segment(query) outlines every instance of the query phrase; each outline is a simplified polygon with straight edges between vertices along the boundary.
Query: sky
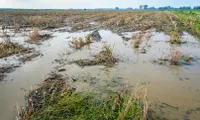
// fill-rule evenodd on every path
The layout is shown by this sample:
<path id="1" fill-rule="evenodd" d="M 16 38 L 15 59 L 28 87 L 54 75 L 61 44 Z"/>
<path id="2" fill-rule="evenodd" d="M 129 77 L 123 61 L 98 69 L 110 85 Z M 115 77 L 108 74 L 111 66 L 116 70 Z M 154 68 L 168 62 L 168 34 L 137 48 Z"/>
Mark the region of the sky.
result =
<path id="1" fill-rule="evenodd" d="M 59 9 L 78 8 L 112 8 L 116 7 L 125 8 L 131 7 L 134 8 L 138 8 L 140 4 L 141 5 L 148 4 L 146 5 L 158 7 L 163 6 L 171 6 L 175 7 L 186 6 L 196 6 L 200 5 L 200 0 L 0 0 L 0 8 L 21 8 L 40 9 Z"/>

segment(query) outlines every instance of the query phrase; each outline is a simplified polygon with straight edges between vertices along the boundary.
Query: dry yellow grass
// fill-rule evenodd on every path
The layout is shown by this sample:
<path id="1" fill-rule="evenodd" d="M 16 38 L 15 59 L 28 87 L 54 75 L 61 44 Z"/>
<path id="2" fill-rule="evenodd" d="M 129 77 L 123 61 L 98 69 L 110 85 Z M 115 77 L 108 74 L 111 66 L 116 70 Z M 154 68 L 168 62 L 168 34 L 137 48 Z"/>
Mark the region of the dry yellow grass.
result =
<path id="1" fill-rule="evenodd" d="M 36 41 L 40 40 L 39 39 L 40 34 L 39 33 L 39 29 L 38 28 L 34 28 L 32 33 L 30 35 L 30 39 Z"/>

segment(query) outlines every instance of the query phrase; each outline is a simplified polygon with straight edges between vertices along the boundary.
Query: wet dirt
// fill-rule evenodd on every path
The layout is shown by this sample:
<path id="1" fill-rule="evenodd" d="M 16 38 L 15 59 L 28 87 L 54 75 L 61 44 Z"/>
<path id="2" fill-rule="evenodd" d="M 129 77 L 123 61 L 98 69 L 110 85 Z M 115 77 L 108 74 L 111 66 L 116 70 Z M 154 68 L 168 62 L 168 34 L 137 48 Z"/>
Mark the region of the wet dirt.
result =
<path id="1" fill-rule="evenodd" d="M 34 58 L 33 60 L 27 62 L 13 72 L 8 74 L 0 84 L 0 107 L 1 105 L 0 113 L 1 119 L 7 120 L 14 119 L 16 115 L 16 104 L 23 105 L 24 103 L 24 95 L 37 84 L 48 78 L 50 73 L 53 71 L 63 75 L 65 77 L 69 77 L 68 84 L 78 92 L 88 91 L 99 92 L 103 92 L 104 88 L 110 88 L 111 91 L 116 91 L 116 92 L 125 87 L 134 87 L 138 82 L 140 83 L 147 84 L 148 92 L 148 96 L 150 103 L 150 108 L 154 111 L 151 115 L 171 120 L 188 118 L 191 119 L 198 120 L 200 112 L 198 108 L 200 105 L 200 91 L 199 87 L 200 83 L 199 79 L 200 61 L 200 52 L 199 54 L 200 45 L 196 38 L 185 32 L 182 37 L 182 41 L 186 41 L 186 44 L 176 45 L 171 45 L 169 42 L 170 37 L 164 33 L 152 31 L 151 33 L 151 37 L 148 37 L 147 33 L 143 33 L 142 42 L 138 48 L 134 48 L 134 40 L 123 40 L 123 37 L 132 38 L 132 34 L 137 34 L 137 32 L 122 33 L 122 37 L 108 30 L 98 30 L 101 37 L 101 41 L 96 41 L 83 47 L 82 49 L 78 50 L 73 49 L 69 45 L 73 37 L 84 37 L 92 33 L 94 31 L 78 32 L 73 33 L 65 32 L 61 32 L 57 31 L 53 33 L 53 37 L 39 45 L 31 45 L 41 52 L 42 56 Z M 112 67 L 107 67 L 103 65 L 81 67 L 75 64 L 70 64 L 71 61 L 82 59 L 93 59 L 93 56 L 101 52 L 102 48 L 105 44 L 110 45 L 113 50 L 113 55 L 120 60 Z M 188 54 L 195 59 L 193 60 L 190 65 L 184 65 L 178 66 L 166 64 L 161 65 L 151 61 L 157 60 L 162 57 L 168 56 L 174 50 L 178 50 L 184 54 Z M 28 36 L 22 36 L 15 39 L 20 43 L 24 43 Z M 78 79 L 77 76 L 87 76 L 93 79 Z M 145 53 L 143 52 L 145 48 Z"/>

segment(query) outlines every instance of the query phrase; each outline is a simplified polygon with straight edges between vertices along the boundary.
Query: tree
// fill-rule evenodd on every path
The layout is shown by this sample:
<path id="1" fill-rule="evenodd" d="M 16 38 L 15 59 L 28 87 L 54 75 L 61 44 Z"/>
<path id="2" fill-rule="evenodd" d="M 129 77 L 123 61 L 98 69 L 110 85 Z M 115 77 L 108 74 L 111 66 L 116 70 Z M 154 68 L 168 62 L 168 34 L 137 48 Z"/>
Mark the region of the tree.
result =
<path id="1" fill-rule="evenodd" d="M 193 9 L 199 10 L 200 8 L 200 6 L 195 6 Z"/>
<path id="2" fill-rule="evenodd" d="M 144 5 L 144 9 L 148 9 L 148 5 Z"/>
<path id="3" fill-rule="evenodd" d="M 139 8 L 142 9 L 143 9 L 143 5 L 140 5 Z"/>
<path id="4" fill-rule="evenodd" d="M 116 7 L 115 10 L 119 10 L 119 7 Z"/>
<path id="5" fill-rule="evenodd" d="M 128 10 L 133 10 L 133 8 L 129 7 L 130 8 L 125 8 Z"/>

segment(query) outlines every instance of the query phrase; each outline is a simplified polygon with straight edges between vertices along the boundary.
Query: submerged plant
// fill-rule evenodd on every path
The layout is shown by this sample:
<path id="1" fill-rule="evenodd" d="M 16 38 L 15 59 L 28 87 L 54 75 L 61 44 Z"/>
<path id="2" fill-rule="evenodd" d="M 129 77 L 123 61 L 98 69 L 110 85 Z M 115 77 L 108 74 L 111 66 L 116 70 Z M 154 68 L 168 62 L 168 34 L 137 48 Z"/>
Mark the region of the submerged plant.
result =
<path id="1" fill-rule="evenodd" d="M 171 51 L 171 55 L 170 53 L 171 57 L 170 61 L 171 65 L 178 65 L 178 64 L 180 61 L 182 57 L 182 53 L 179 51 L 173 51 L 172 53 Z"/>
<path id="2" fill-rule="evenodd" d="M 139 47 L 142 42 L 142 34 L 138 34 L 136 40 L 134 40 L 134 48 L 139 48 Z"/>
<path id="3" fill-rule="evenodd" d="M 39 27 L 38 29 L 37 27 L 33 29 L 33 31 L 29 36 L 29 40 L 26 41 L 33 44 L 37 44 L 41 41 L 47 40 L 52 37 L 52 35 L 47 33 L 44 34 L 40 34 L 39 29 Z"/>
<path id="4" fill-rule="evenodd" d="M 117 61 L 117 60 L 113 55 L 113 53 L 111 47 L 107 45 L 104 45 L 101 52 L 96 55 L 95 55 L 93 60 L 84 59 L 84 60 L 81 59 L 73 61 L 72 63 L 75 63 L 79 65 L 80 66 L 84 66 L 99 65 L 103 65 L 110 66 L 114 65 Z"/>
<path id="5" fill-rule="evenodd" d="M 76 49 L 80 49 L 84 46 L 91 43 L 91 39 L 88 35 L 85 40 L 85 42 L 82 37 L 76 38 L 77 37 L 73 38 L 72 37 L 72 41 L 71 44 L 72 42 L 72 47 Z"/>

